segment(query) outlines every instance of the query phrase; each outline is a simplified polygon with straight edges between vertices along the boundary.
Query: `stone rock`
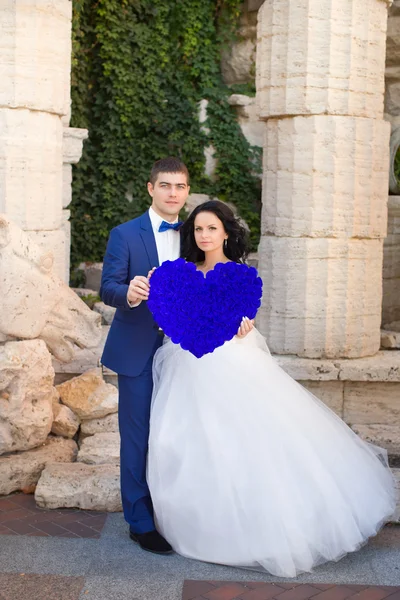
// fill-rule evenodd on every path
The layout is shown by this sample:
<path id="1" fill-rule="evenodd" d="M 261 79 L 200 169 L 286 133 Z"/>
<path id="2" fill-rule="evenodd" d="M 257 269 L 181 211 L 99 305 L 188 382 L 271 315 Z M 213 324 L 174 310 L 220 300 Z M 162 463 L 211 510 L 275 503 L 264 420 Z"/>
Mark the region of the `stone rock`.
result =
<path id="1" fill-rule="evenodd" d="M 114 307 L 108 306 L 102 302 L 96 302 L 94 305 L 93 309 L 94 311 L 99 313 L 102 317 L 103 326 L 104 325 L 111 325 L 112 322 L 115 314 L 116 310 Z"/>
<path id="2" fill-rule="evenodd" d="M 70 243 L 69 237 L 63 226 L 59 229 L 51 231 L 45 230 L 41 231 L 31 230 L 24 230 L 31 240 L 44 254 L 50 252 L 53 257 L 53 274 L 67 284 L 69 280 L 69 265 Z"/>
<path id="3" fill-rule="evenodd" d="M 387 330 L 394 331 L 399 334 L 400 330 L 400 321 L 395 321 L 384 325 L 384 329 Z"/>
<path id="4" fill-rule="evenodd" d="M 373 382 L 351 381 L 347 381 L 344 388 L 344 420 L 351 425 L 355 424 L 359 425 L 392 425 L 400 422 L 400 383 L 394 383 Z"/>
<path id="5" fill-rule="evenodd" d="M 212 199 L 214 199 L 206 194 L 202 194 L 196 193 L 194 194 L 190 194 L 185 205 L 185 211 L 189 214 L 199 205 Z"/>
<path id="6" fill-rule="evenodd" d="M 352 427 L 353 431 L 366 441 L 386 449 L 390 455 L 400 455 L 400 428 L 396 425 L 369 424 L 353 424 Z"/>
<path id="7" fill-rule="evenodd" d="M 113 385 L 105 383 L 102 376 L 102 372 L 100 368 L 96 368 L 90 370 L 79 376 L 69 380 L 57 386 L 62 403 L 66 405 L 82 420 L 103 417 L 109 414 L 117 412 L 118 408 L 118 391 Z"/>
<path id="8" fill-rule="evenodd" d="M 77 164 L 82 156 L 83 145 L 83 141 L 88 138 L 88 130 L 79 128 L 63 127 L 63 164 Z"/>
<path id="9" fill-rule="evenodd" d="M 119 433 L 118 420 L 118 413 L 114 413 L 104 417 L 96 419 L 92 419 L 83 421 L 81 425 L 81 433 L 87 435 L 92 435 L 100 433 Z"/>
<path id="10" fill-rule="evenodd" d="M 84 438 L 81 444 L 77 459 L 78 462 L 83 462 L 87 464 L 114 464 L 119 465 L 120 461 L 120 438 L 119 433 L 96 433 L 94 435 Z"/>
<path id="11" fill-rule="evenodd" d="M 215 156 L 215 148 L 211 145 L 204 147 L 205 163 L 205 174 L 213 180 L 215 179 L 215 174 L 218 162 Z M 206 124 L 207 118 L 207 109 L 209 101 L 206 99 L 201 99 L 198 104 L 198 116 L 199 122 L 201 126 L 201 130 L 205 135 L 209 135 L 210 131 Z"/>
<path id="12" fill-rule="evenodd" d="M 262 4 L 263 4 L 264 0 L 248 0 L 247 3 L 247 8 L 249 12 L 254 11 L 258 11 Z"/>
<path id="13" fill-rule="evenodd" d="M 391 348 L 396 349 L 400 349 L 400 332 L 385 330 L 384 328 L 381 332 L 381 348 L 389 349 Z"/>
<path id="14" fill-rule="evenodd" d="M 85 286 L 90 289 L 94 290 L 97 295 L 100 289 L 102 272 L 103 267 L 103 263 L 84 262 L 80 264 L 78 268 L 84 272 L 85 280 Z"/>
<path id="15" fill-rule="evenodd" d="M 24 490 L 31 489 L 38 481 L 41 473 L 48 463 L 69 463 L 76 460 L 77 452 L 77 444 L 72 440 L 68 440 L 61 438 L 55 438 L 49 437 L 43 445 L 32 450 L 5 455 L 0 457 L 0 495 L 6 495 L 18 490 Z"/>
<path id="16" fill-rule="evenodd" d="M 94 510 L 114 512 L 122 510 L 120 491 L 120 471 L 117 465 L 89 465 L 82 463 L 74 463 L 72 464 L 50 464 L 43 470 L 35 492 L 35 499 L 39 507 L 52 509 L 59 508 L 79 508 L 85 510 Z"/>
<path id="17" fill-rule="evenodd" d="M 323 402 L 341 418 L 343 418 L 344 396 L 344 383 L 339 381 L 299 381 L 306 389 Z"/>
<path id="18" fill-rule="evenodd" d="M 265 130 L 265 123 L 259 119 L 259 108 L 255 98 L 240 94 L 233 94 L 227 99 L 230 105 L 235 108 L 238 117 L 238 121 L 244 135 L 250 145 L 262 147 L 264 142 Z"/>
<path id="19" fill-rule="evenodd" d="M 352 382 L 353 381 L 358 382 L 362 381 L 367 382 L 378 382 L 376 384 L 388 382 L 400 382 L 400 352 L 385 350 L 379 352 L 373 356 L 357 359 L 336 361 L 340 369 L 339 376 L 340 380 Z"/>
<path id="20" fill-rule="evenodd" d="M 0 334 L 10 337 L 26 339 L 42 338 L 49 349 L 59 360 L 67 362 L 73 358 L 77 346 L 81 348 L 96 346 L 100 342 L 101 332 L 101 316 L 90 310 L 64 282 L 53 274 L 53 257 L 51 253 L 43 253 L 20 228 L 10 222 L 4 215 L 0 215 L 0 279 L 2 292 L 0 296 Z"/>
<path id="21" fill-rule="evenodd" d="M 230 49 L 222 53 L 221 66 L 222 75 L 225 82 L 228 85 L 244 83 L 252 83 L 254 80 L 256 52 L 255 34 L 253 38 L 249 37 L 241 40 L 233 44 Z"/>
<path id="22" fill-rule="evenodd" d="M 303 385 L 307 380 L 316 381 L 327 381 L 339 379 L 339 366 L 338 362 L 326 359 L 312 359 L 289 355 L 274 355 L 274 358 L 281 368 L 293 378 L 298 381 L 302 381 Z"/>
<path id="23" fill-rule="evenodd" d="M 46 440 L 51 429 L 53 418 L 52 403 L 57 394 L 53 386 L 54 372 L 51 362 L 51 356 L 42 340 L 19 341 L 7 342 L 0 347 L 0 454 L 10 452 L 26 450 L 40 445 Z"/>
<path id="24" fill-rule="evenodd" d="M 378 352 L 375 356 L 355 359 L 312 359 L 289 355 L 273 355 L 276 361 L 290 376 L 299 381 L 331 381 L 329 380 L 375 382 L 378 384 L 388 382 L 400 382 L 400 352 L 387 350 Z"/>
<path id="25" fill-rule="evenodd" d="M 61 362 L 54 358 L 53 361 L 53 366 L 56 373 L 56 376 L 60 374 L 67 374 L 79 375 L 90 369 L 97 368 L 99 367 L 102 354 L 107 336 L 111 326 L 105 326 L 103 325 L 101 329 L 101 338 L 99 344 L 92 348 L 86 348 L 77 350 L 73 359 L 67 363 Z"/>
<path id="26" fill-rule="evenodd" d="M 67 208 L 70 204 L 72 200 L 72 165 L 68 164 L 63 164 L 62 171 L 62 204 L 63 208 Z"/>
<path id="27" fill-rule="evenodd" d="M 51 430 L 53 434 L 69 438 L 73 438 L 79 428 L 80 421 L 73 411 L 68 407 L 59 403 L 53 403 L 53 414 L 54 418 Z"/>

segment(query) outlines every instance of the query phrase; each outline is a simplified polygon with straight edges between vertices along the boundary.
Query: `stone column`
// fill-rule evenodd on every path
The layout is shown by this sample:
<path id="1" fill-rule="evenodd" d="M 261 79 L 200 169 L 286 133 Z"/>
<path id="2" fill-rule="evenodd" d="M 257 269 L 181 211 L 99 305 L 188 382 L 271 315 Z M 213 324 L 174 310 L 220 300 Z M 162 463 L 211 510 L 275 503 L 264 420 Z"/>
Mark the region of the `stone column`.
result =
<path id="1" fill-rule="evenodd" d="M 388 1 L 384 0 L 296 0 L 268 0 L 259 10 L 257 57 L 257 96 L 261 117 L 265 122 L 262 228 L 260 247 L 260 272 L 264 281 L 265 293 L 258 323 L 273 352 L 308 357 L 360 357 L 374 354 L 379 350 L 382 294 L 382 248 L 386 230 L 390 125 L 383 120 L 385 46 Z"/>
<path id="2" fill-rule="evenodd" d="M 55 258 L 55 273 L 68 282 L 69 260 L 69 244 L 63 211 L 63 125 L 68 124 L 70 108 L 71 28 L 72 0 L 3 0 L 0 15 L 0 119 L 0 211 L 23 229 L 45 250 L 52 250 Z"/>

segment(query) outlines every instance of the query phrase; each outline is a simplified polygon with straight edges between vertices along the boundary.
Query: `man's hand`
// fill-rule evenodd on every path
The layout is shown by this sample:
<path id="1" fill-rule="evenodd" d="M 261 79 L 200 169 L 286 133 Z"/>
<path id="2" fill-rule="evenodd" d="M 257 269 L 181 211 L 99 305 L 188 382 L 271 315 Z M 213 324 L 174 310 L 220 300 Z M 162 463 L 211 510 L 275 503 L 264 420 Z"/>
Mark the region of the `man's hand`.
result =
<path id="1" fill-rule="evenodd" d="M 147 277 L 143 276 L 135 276 L 130 282 L 128 291 L 127 295 L 127 299 L 130 304 L 135 304 L 135 303 L 143 300 L 147 300 L 149 295 L 149 282 Z"/>
<path id="2" fill-rule="evenodd" d="M 236 334 L 238 338 L 244 338 L 254 327 L 254 320 L 247 319 L 249 318 L 247 317 L 243 317 L 241 324 L 238 330 L 238 333 Z"/>

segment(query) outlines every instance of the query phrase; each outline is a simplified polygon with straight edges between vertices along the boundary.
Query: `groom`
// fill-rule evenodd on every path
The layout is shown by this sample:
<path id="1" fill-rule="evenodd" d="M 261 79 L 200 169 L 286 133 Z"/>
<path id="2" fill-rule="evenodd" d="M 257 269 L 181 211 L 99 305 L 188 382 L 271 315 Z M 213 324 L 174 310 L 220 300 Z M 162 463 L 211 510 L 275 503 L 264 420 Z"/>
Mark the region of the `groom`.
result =
<path id="1" fill-rule="evenodd" d="M 170 157 L 158 161 L 153 165 L 147 189 L 153 201 L 148 211 L 139 217 L 115 227 L 111 232 L 104 260 L 100 295 L 104 303 L 117 308 L 100 362 L 118 374 L 119 400 L 119 425 L 121 441 L 120 457 L 121 471 L 121 491 L 124 516 L 130 527 L 129 536 L 145 550 L 166 555 L 172 551 L 171 545 L 155 530 L 152 504 L 146 480 L 146 462 L 148 445 L 150 406 L 153 385 L 152 374 L 153 356 L 162 343 L 162 334 L 153 319 L 146 302 L 149 293 L 148 272 L 165 261 L 178 259 L 180 252 L 180 240 L 178 215 L 185 203 L 189 193 L 189 174 L 186 166 L 178 158 Z"/>

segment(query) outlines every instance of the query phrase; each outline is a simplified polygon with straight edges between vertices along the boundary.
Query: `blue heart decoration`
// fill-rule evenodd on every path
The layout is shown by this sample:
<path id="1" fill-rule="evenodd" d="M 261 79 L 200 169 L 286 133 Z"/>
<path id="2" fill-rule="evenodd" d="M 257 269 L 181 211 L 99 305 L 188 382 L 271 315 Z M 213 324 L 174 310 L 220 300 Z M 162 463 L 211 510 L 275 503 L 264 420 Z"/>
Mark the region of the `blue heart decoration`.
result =
<path id="1" fill-rule="evenodd" d="M 262 281 L 255 268 L 233 262 L 219 263 L 205 275 L 197 269 L 195 265 L 181 258 L 174 261 L 165 261 L 151 276 L 148 306 L 157 324 L 172 341 L 199 358 L 211 352 L 233 338 L 237 332 L 243 317 L 254 318 L 261 304 L 262 290 Z"/>

